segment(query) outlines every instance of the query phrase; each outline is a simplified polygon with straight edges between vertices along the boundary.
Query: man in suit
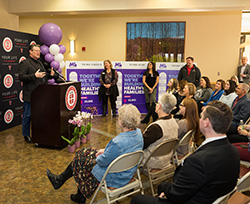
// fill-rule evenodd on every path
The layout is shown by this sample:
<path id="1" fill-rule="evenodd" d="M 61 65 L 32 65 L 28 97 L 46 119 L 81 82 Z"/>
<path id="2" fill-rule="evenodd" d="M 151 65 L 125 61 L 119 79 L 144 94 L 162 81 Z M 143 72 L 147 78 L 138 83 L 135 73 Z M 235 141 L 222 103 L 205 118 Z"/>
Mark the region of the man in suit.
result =
<path id="1" fill-rule="evenodd" d="M 23 97 L 24 103 L 23 110 L 22 129 L 22 133 L 24 137 L 25 141 L 31 143 L 30 132 L 31 110 L 31 103 L 30 105 L 31 98 L 31 94 L 39 84 L 42 84 L 47 83 L 48 78 L 52 78 L 53 77 L 58 78 L 58 76 L 54 71 L 52 67 L 50 74 L 47 74 L 43 64 L 42 63 L 39 59 L 40 57 L 40 45 L 36 44 L 32 44 L 29 48 L 29 56 L 26 60 L 22 61 L 19 67 L 18 74 L 19 72 L 19 78 L 23 83 Z"/>
<path id="2" fill-rule="evenodd" d="M 237 75 L 240 83 L 244 83 L 249 84 L 250 80 L 250 66 L 248 63 L 247 65 L 248 59 L 247 57 L 243 57 L 242 60 L 242 65 L 240 66 L 238 66 L 237 71 Z"/>
<path id="3" fill-rule="evenodd" d="M 240 83 L 237 87 L 236 90 L 236 94 L 238 95 L 233 102 L 232 105 L 233 118 L 231 126 L 236 127 L 238 127 L 241 119 L 242 120 L 245 122 L 249 118 L 250 114 L 250 101 L 247 96 L 246 93 L 248 93 L 249 89 L 249 87 L 248 85 L 244 83 Z"/>
<path id="4" fill-rule="evenodd" d="M 173 203 L 178 204 L 180 203 L 185 204 L 210 204 L 220 197 L 228 193 L 233 190 L 237 182 L 240 166 L 240 161 L 239 154 L 236 148 L 229 143 L 225 134 L 232 120 L 232 110 L 225 104 L 218 101 L 211 101 L 205 108 L 201 114 L 200 125 L 201 132 L 205 135 L 206 140 L 201 145 L 194 153 L 185 159 L 183 163 L 178 166 L 174 174 L 173 183 L 164 182 L 159 185 L 158 190 L 159 197 L 146 196 L 140 195 L 133 198 L 131 202 L 133 204 L 137 204 L 141 203 L 146 204 L 159 204 L 169 204 Z"/>

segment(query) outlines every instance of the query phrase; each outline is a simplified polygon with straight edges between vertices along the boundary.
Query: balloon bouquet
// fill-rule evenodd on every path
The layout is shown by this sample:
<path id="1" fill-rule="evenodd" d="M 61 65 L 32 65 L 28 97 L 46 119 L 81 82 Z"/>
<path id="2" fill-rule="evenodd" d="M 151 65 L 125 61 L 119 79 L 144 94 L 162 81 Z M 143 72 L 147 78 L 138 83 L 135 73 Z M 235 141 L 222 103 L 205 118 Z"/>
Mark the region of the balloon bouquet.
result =
<path id="1" fill-rule="evenodd" d="M 44 45 L 41 46 L 40 51 L 41 49 L 41 53 L 44 57 L 44 59 L 48 64 L 49 62 L 50 67 L 56 70 L 60 73 L 62 72 L 62 68 L 66 67 L 65 66 L 64 58 L 63 54 L 65 53 L 66 49 L 64 45 L 58 45 L 60 42 L 62 38 L 62 32 L 59 26 L 55 24 L 51 23 L 47 23 L 43 25 L 42 25 L 40 29 L 39 30 L 39 36 L 40 40 Z M 52 79 L 51 79 L 47 82 L 50 84 L 54 84 L 56 80 Z"/>

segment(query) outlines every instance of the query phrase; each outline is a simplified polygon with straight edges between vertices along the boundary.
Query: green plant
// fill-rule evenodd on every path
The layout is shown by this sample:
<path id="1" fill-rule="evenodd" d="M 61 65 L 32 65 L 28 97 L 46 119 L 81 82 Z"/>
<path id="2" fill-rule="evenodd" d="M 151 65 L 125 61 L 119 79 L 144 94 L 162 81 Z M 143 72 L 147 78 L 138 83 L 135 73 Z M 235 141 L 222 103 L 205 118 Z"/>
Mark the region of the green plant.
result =
<path id="1" fill-rule="evenodd" d="M 65 140 L 67 142 L 69 142 L 67 143 L 71 146 L 73 146 L 73 145 L 77 139 L 78 137 L 79 136 L 75 136 L 70 140 L 68 139 L 63 136 L 60 137 Z"/>
<path id="2" fill-rule="evenodd" d="M 86 131 L 85 134 L 89 134 L 92 126 L 92 123 L 90 122 L 88 122 L 86 127 Z"/>

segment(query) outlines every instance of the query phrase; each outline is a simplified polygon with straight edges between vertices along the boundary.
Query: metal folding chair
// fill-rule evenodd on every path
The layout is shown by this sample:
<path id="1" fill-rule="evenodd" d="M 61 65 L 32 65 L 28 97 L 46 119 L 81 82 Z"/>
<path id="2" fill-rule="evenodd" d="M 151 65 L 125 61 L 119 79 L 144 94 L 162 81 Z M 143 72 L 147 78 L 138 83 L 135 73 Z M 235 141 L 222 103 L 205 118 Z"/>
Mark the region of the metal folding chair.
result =
<path id="1" fill-rule="evenodd" d="M 126 197 L 135 193 L 140 192 L 144 194 L 141 181 L 140 173 L 138 168 L 143 158 L 144 154 L 145 153 L 141 150 L 137 150 L 139 151 L 124 154 L 118 157 L 113 161 L 111 162 L 106 171 L 97 189 L 94 194 L 92 199 L 90 203 L 91 204 L 93 203 L 100 188 L 102 192 L 106 194 L 107 202 L 109 204 Z M 119 188 L 113 189 L 108 188 L 107 184 L 105 180 L 107 175 L 110 173 L 116 173 L 125 171 L 130 169 L 136 166 L 137 164 L 137 178 L 134 177 L 128 184 L 124 186 Z M 114 198 L 115 199 L 110 199 L 110 198 Z M 121 196 L 119 195 L 124 194 Z"/>
<path id="2" fill-rule="evenodd" d="M 178 144 L 179 140 L 177 139 L 172 139 L 163 142 L 156 147 L 155 149 L 147 159 L 144 164 L 142 168 L 142 169 L 146 169 L 146 176 L 148 177 L 151 188 L 152 194 L 154 196 L 158 194 L 154 192 L 153 184 L 157 184 L 164 180 L 173 176 L 176 167 L 173 160 L 173 156 Z M 171 160 L 171 165 L 166 168 L 155 171 L 151 171 L 150 167 L 149 169 L 149 164 L 150 158 L 164 156 L 172 153 Z"/>
<path id="3" fill-rule="evenodd" d="M 187 154 L 180 159 L 178 157 L 177 152 L 175 152 L 175 158 L 177 166 L 186 158 L 190 155 L 195 151 L 195 146 L 193 141 L 194 133 L 195 133 L 194 130 L 189 130 L 183 137 L 180 141 L 178 146 L 177 149 L 180 147 L 187 146 L 188 146 L 188 150 Z"/>

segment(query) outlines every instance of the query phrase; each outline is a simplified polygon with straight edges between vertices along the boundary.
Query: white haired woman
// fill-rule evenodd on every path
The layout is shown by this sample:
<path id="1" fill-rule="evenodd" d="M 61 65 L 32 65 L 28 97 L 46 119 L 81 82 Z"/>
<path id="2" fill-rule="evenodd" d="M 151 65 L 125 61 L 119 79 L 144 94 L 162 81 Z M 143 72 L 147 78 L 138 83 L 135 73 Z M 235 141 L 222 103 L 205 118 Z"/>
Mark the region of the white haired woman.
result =
<path id="1" fill-rule="evenodd" d="M 172 117 L 171 112 L 172 110 L 175 106 L 177 101 L 174 95 L 167 93 L 163 93 L 159 98 L 159 100 L 156 104 L 155 112 L 158 114 L 159 118 L 154 122 L 149 125 L 146 129 L 143 134 L 144 142 L 144 158 L 142 162 L 142 166 L 151 153 L 157 146 L 158 145 L 164 141 L 174 139 L 178 139 L 178 126 L 175 119 L 173 118 Z M 168 155 L 155 158 L 151 158 L 149 161 L 149 168 L 157 170 L 157 169 L 161 169 L 166 167 L 170 164 L 170 160 L 172 153 Z"/>
<path id="2" fill-rule="evenodd" d="M 107 168 L 111 162 L 119 156 L 123 154 L 133 152 L 138 150 L 142 150 L 143 146 L 143 139 L 142 135 L 141 130 L 137 128 L 140 123 L 140 119 L 141 115 L 138 109 L 132 104 L 127 104 L 129 105 L 124 105 L 118 109 L 118 115 L 119 113 L 118 121 L 121 128 L 121 133 L 110 141 L 104 149 L 84 148 L 76 152 L 76 156 L 63 173 L 59 175 L 55 175 L 51 173 L 49 169 L 47 169 L 47 173 L 48 177 L 52 184 L 55 189 L 59 189 L 70 177 L 74 176 L 75 181 L 78 185 L 78 189 L 77 194 L 71 194 L 71 200 L 80 203 L 85 203 L 86 198 L 90 198 L 98 186 Z M 106 180 L 108 187 L 118 188 L 123 186 L 127 184 L 132 178 L 137 168 L 135 167 L 131 169 L 118 174 L 116 173 L 111 173 L 107 175 Z"/>

